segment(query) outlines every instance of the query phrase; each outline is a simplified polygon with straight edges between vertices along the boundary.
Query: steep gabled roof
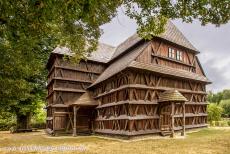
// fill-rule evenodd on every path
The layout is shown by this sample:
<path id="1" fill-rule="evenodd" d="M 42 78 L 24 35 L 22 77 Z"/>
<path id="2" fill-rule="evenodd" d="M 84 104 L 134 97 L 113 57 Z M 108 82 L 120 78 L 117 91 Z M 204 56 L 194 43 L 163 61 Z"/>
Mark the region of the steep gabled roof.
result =
<path id="1" fill-rule="evenodd" d="M 199 52 L 198 51 L 188 40 L 180 31 L 171 21 L 168 21 L 168 22 L 165 27 L 165 32 L 155 37 L 158 37 L 176 44 L 189 49 L 195 52 Z M 117 47 L 111 59 L 112 60 L 116 58 L 120 55 L 122 54 L 128 49 L 134 45 L 142 40 L 144 40 L 143 39 L 139 37 L 137 33 L 136 33 L 130 37 L 123 42 L 118 46 Z"/>
<path id="2" fill-rule="evenodd" d="M 105 70 L 96 80 L 90 87 L 91 87 L 109 78 L 123 70 L 138 56 L 144 49 L 148 46 L 149 42 L 144 42 L 146 43 L 143 43 L 139 46 L 135 48 L 131 51 L 129 52 L 125 55 L 121 57 L 109 65 Z"/>
<path id="3" fill-rule="evenodd" d="M 128 49 L 132 48 L 133 46 L 141 41 L 145 40 L 141 38 L 140 38 L 136 32 L 135 34 L 130 37 L 116 47 L 111 46 L 103 43 L 99 43 L 97 50 L 91 53 L 91 55 L 86 59 L 90 60 L 105 63 L 111 62 L 121 55 L 125 53 Z M 165 32 L 156 37 L 163 39 L 181 46 L 191 50 L 195 52 L 199 52 L 177 28 L 171 21 L 168 21 L 168 22 L 165 27 Z M 54 49 L 52 53 L 63 55 L 67 55 L 71 56 L 73 55 L 68 48 L 64 47 L 58 47 Z"/>
<path id="4" fill-rule="evenodd" d="M 163 34 L 159 35 L 159 37 L 174 43 L 189 49 L 195 51 L 195 52 L 199 52 L 190 42 L 182 33 L 182 32 L 170 21 L 169 20 L 166 26 L 165 31 Z"/>

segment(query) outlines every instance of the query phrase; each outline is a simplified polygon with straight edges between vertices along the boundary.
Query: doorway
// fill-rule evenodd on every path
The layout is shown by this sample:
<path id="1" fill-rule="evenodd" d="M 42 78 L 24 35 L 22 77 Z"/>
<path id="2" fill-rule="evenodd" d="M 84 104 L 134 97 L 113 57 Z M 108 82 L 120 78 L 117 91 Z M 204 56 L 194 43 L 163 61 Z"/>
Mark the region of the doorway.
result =
<path id="1" fill-rule="evenodd" d="M 170 131 L 171 129 L 171 105 L 168 103 L 163 103 L 165 104 L 161 104 L 160 109 L 160 115 L 159 113 L 160 117 L 160 130 L 163 131 Z"/>

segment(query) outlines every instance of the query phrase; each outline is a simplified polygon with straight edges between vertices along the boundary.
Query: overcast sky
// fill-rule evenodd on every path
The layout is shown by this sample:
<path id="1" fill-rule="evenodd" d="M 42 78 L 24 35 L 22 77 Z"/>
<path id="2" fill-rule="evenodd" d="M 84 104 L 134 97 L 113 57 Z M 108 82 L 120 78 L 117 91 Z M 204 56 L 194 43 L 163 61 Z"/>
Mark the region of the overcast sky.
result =
<path id="1" fill-rule="evenodd" d="M 212 90 L 213 92 L 217 92 L 226 89 L 230 89 L 230 23 L 223 25 L 219 27 L 212 25 L 201 26 L 199 22 L 197 21 L 190 24 L 183 23 L 179 20 L 172 21 L 185 36 L 201 53 L 198 55 L 207 77 L 214 83 L 208 86 L 208 90 Z M 106 24 L 101 27 L 104 31 L 104 33 L 100 39 L 100 43 L 101 42 L 114 46 L 118 45 L 130 36 L 136 32 L 137 27 L 135 22 L 124 15 L 123 11 L 119 10 L 118 16 L 113 19 L 110 23 Z"/>

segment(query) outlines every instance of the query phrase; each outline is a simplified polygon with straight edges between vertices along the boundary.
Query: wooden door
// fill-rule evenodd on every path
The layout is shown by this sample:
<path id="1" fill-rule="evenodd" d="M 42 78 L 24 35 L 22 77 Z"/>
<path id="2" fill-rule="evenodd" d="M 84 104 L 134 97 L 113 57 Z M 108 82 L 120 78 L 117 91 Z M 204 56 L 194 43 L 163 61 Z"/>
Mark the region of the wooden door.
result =
<path id="1" fill-rule="evenodd" d="M 160 127 L 161 131 L 169 131 L 171 128 L 171 105 L 169 104 L 162 104 L 160 108 Z"/>
<path id="2" fill-rule="evenodd" d="M 76 126 L 78 134 L 79 133 L 91 133 L 92 131 L 92 115 L 93 109 L 91 108 L 80 108 L 77 114 L 77 123 L 76 121 L 77 125 Z"/>

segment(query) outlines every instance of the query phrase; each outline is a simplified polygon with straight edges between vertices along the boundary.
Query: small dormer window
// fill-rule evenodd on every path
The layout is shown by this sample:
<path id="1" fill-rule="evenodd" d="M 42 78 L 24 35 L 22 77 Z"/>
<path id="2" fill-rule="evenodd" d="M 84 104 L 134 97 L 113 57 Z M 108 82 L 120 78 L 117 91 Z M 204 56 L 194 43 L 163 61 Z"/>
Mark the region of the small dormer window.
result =
<path id="1" fill-rule="evenodd" d="M 169 58 L 173 58 L 174 60 L 175 56 L 175 50 L 171 48 L 168 48 L 168 56 Z"/>
<path id="2" fill-rule="evenodd" d="M 182 51 L 177 50 L 177 54 L 176 57 L 177 55 L 176 59 L 180 61 L 183 61 L 183 55 Z"/>

